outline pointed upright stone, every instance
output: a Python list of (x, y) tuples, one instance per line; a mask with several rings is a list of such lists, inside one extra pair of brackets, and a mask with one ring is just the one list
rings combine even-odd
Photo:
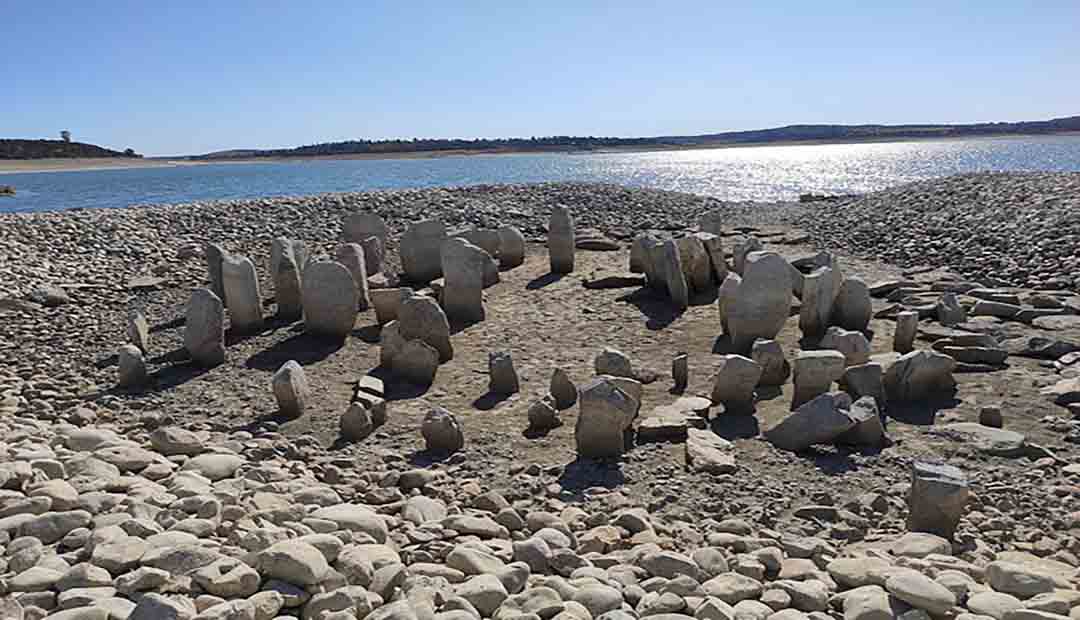
[(821, 267), (805, 277), (803, 282), (802, 299), (799, 321), (799, 328), (807, 338), (816, 339), (821, 338), (827, 330), (833, 311), (834, 302), (839, 291), (835, 286), (836, 282), (832, 269), (828, 267)]
[(295, 255), (293, 242), (284, 238), (278, 238), (273, 241), (271, 266), (275, 290), (275, 297), (277, 305), (277, 313), (280, 318), (292, 321), (298, 320), (303, 316), (301, 277), (300, 267)]
[(445, 284), (442, 296), (443, 306), (449, 319), (466, 323), (472, 323), (484, 320), (485, 314), (483, 303), (484, 274), (485, 262), (491, 258), (481, 249), (460, 238), (450, 238), (443, 244), (442, 259)]
[(140, 310), (134, 310), (128, 314), (126, 334), (129, 342), (146, 354), (149, 350), (150, 334), (149, 325), (145, 316)]
[(224, 327), (225, 321), (225, 311), (221, 299), (206, 287), (193, 290), (187, 307), (184, 334), (184, 346), (192, 360), (198, 364), (207, 367), (217, 366), (225, 361)]
[(225, 257), (229, 254), (221, 245), (214, 243), (207, 243), (204, 249), (204, 254), (207, 266), (208, 274), (210, 284), (209, 288), (224, 304), (226, 297), (222, 272), (222, 263)]
[(555, 401), (555, 405), (558, 410), (566, 409), (572, 406), (577, 402), (578, 396), (578, 390), (574, 383), (570, 380), (569, 376), (563, 368), (556, 368), (553, 372), (551, 377), (549, 390)]
[(369, 284), (367, 278), (368, 273), (363, 246), (358, 243), (340, 244), (336, 249), (335, 256), (338, 262), (345, 266), (353, 277), (356, 286), (358, 303), (357, 311), (366, 311), (370, 304)]
[(499, 241), (499, 265), (502, 270), (506, 270), (519, 266), (524, 263), (525, 255), (525, 239), (522, 233), (517, 227), (507, 226), (498, 229)]
[(263, 322), (261, 298), (256, 270), (251, 260), (246, 257), (237, 255), (228, 255), (222, 261), (221, 266), (227, 305), (229, 311), (231, 328), (241, 332), (247, 332), (261, 329)]
[(439, 353), (440, 361), (445, 362), (453, 358), (453, 349), (450, 338), (450, 326), (446, 315), (436, 302), (432, 298), (420, 295), (414, 295), (402, 303), (397, 314), (397, 322), (401, 337), (407, 340), (419, 339), (432, 347)]
[(548, 244), (551, 273), (562, 274), (573, 272), (575, 264), (575, 234), (574, 221), (567, 207), (559, 204), (552, 208), (548, 229)]

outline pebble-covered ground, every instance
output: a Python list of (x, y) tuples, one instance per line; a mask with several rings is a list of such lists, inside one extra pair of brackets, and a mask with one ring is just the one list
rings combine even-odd
[[(0, 619), (479, 620), (627, 620), (652, 616), (660, 620), (939, 620), (1080, 620), (1079, 428), (1064, 405), (1080, 387), (1057, 391), (1058, 405), (1039, 391), (1080, 374), (1079, 299), (1063, 289), (1076, 268), (1076, 175), (988, 175), (946, 179), (840, 203), (763, 205), (722, 203), (704, 197), (599, 185), (559, 184), (331, 195), (56, 213), (0, 215), (0, 544)], [(703, 213), (720, 210), (732, 235), (753, 228), (767, 246), (792, 260), (832, 246), (846, 275), (894, 282), (876, 288), (870, 353), (888, 352), (897, 308), (923, 310), (919, 347), (943, 336), (985, 335), (1010, 356), (1006, 365), (957, 374), (958, 392), (951, 402), (889, 410), (890, 445), (871, 451), (828, 446), (796, 454), (777, 449), (753, 433), (732, 433), (734, 465), (718, 471), (697, 471), (679, 440), (637, 444), (622, 461), (596, 462), (573, 458), (574, 408), (561, 412), (565, 425), (540, 438), (523, 434), (527, 407), (545, 391), (553, 365), (565, 366), (575, 382), (589, 377), (594, 352), (613, 344), (659, 378), (644, 387), (642, 418), (676, 399), (666, 365), (677, 350), (690, 354), (690, 395), (709, 395), (718, 329), (715, 303), (701, 299), (676, 315), (626, 274), (628, 241), (640, 230), (675, 232), (693, 228)], [(303, 239), (316, 255), (333, 251), (345, 215), (361, 209), (382, 214), (397, 238), (416, 219), (440, 217), (452, 228), (517, 225), (531, 241), (542, 241), (553, 204), (570, 206), (580, 234), (591, 228), (622, 245), (616, 252), (580, 252), (577, 271), (562, 280), (546, 280), (546, 248), (530, 242), (526, 262), (485, 292), (490, 318), (453, 336), (455, 354), (426, 393), (389, 394), (388, 423), (362, 442), (341, 441), (334, 430), (356, 380), (378, 362), (377, 331), (363, 312), (353, 337), (341, 348), (318, 350), (297, 325), (277, 324), (252, 337), (230, 341), (227, 363), (206, 372), (191, 370), (177, 354), (188, 291), (207, 282), (202, 245), (211, 240), (255, 260), (270, 313), (269, 246), (275, 236)], [(907, 529), (912, 463), (926, 459), (946, 461), (965, 472), (969, 495), (953, 539)], [(1026, 266), (1022, 252), (1040, 246), (1038, 269), (999, 275), (964, 236), (979, 223), (938, 235), (937, 211), (978, 212), (960, 203), (984, 195), (1012, 240), (1029, 230), (1039, 237), (1002, 251), (1009, 265)], [(131, 310), (142, 310), (151, 324), (150, 385), (141, 390), (116, 389), (115, 353)], [(300, 420), (275, 420), (269, 374), (290, 356), (300, 357), (313, 388), (308, 411)], [(424, 452), (420, 421), (433, 404), (449, 408), (461, 422), (466, 448), (445, 459)], [(501, 402), (484, 402), (486, 353), (494, 348), (511, 350), (523, 382), (522, 393)], [(868, 222), (895, 221), (889, 209), (868, 206), (902, 203), (905, 195), (928, 211), (899, 232), (872, 236)], [(767, 427), (786, 415), (791, 383), (760, 401), (754, 424)], [(967, 320), (945, 329), (934, 309), (945, 288), (956, 291)], [(943, 430), (946, 424), (981, 421), (986, 406), (999, 406), (1008, 435), (987, 426), (968, 434)], [(790, 358), (803, 347), (794, 315), (777, 338)], [(394, 281), (396, 242), (391, 240), (386, 271)], [(610, 277), (624, 278), (618, 289), (590, 287)], [(732, 432), (735, 419), (720, 417), (712, 429)], [(985, 292), (1000, 281), (1029, 287)], [(919, 243), (927, 247), (935, 260), (917, 260)], [(851, 255), (881, 256), (908, 269)], [(907, 253), (888, 254), (881, 248), (911, 245)]]

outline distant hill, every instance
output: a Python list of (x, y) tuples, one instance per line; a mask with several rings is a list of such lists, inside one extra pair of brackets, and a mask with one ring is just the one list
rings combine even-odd
[(237, 149), (196, 156), (190, 159), (226, 159), (268, 157), (305, 157), (451, 151), (476, 152), (508, 152), (585, 151), (619, 148), (679, 148), (786, 142), (850, 142), (913, 138), (964, 137), (1001, 135), (1035, 135), (1080, 131), (1080, 115), (1043, 121), (1009, 122), (966, 124), (872, 125), (793, 125), (777, 128), (686, 136), (667, 136), (635, 138), (580, 136), (563, 136), (492, 139), (471, 139), (355, 140), (270, 150)]
[(32, 159), (65, 158), (136, 158), (143, 157), (129, 148), (123, 152), (108, 149), (95, 145), (77, 142), (68, 142), (61, 140), (48, 140), (0, 139), (0, 159)]

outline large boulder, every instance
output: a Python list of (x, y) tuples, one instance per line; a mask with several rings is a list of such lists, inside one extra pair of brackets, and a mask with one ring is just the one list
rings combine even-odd
[(746, 257), (742, 280), (732, 300), (725, 304), (728, 325), (735, 351), (748, 351), (757, 338), (774, 339), (783, 327), (790, 313), (792, 290), (790, 267), (785, 259), (773, 252), (753, 252)]
[(781, 450), (800, 451), (817, 444), (831, 443), (857, 424), (849, 412), (851, 405), (850, 396), (842, 392), (832, 392), (819, 395), (800, 406), (783, 420), (765, 432), (766, 439)]
[(230, 327), (240, 333), (260, 329), (263, 323), (262, 307), (258, 280), (254, 264), (247, 257), (235, 255), (226, 255), (221, 261), (222, 277), (230, 319)]
[(793, 365), (793, 373), (794, 389), (791, 409), (795, 409), (819, 395), (829, 391), (833, 382), (841, 378), (846, 367), (844, 355), (837, 351), (823, 350), (821, 351), (802, 351), (797, 355)]
[(728, 272), (728, 268), (725, 257), (722, 237), (709, 232), (696, 232), (691, 235), (700, 240), (708, 256), (713, 280), (718, 283), (723, 281), (726, 277)]
[(956, 384), (953, 373), (957, 363), (954, 359), (946, 355), (931, 351), (922, 350), (912, 352), (902, 356), (888, 368), (883, 381), (888, 399), (895, 401), (905, 401), (920, 400), (937, 395), (951, 394), (955, 390)]
[(198, 288), (193, 290), (187, 307), (184, 334), (184, 346), (192, 360), (197, 364), (208, 367), (217, 366), (225, 361), (224, 327), (225, 321), (225, 313), (222, 300), (210, 290), (205, 288)]
[(829, 327), (819, 342), (820, 348), (839, 351), (845, 356), (845, 366), (853, 366), (865, 364), (869, 361), (870, 349), (870, 343), (862, 332), (835, 327)]
[(303, 313), (302, 303), (301, 272), (294, 250), (293, 242), (280, 236), (272, 242), (271, 257), (271, 271), (274, 284), (274, 291), (278, 317), (286, 320), (293, 321), (300, 319)]
[(353, 277), (345, 266), (337, 262), (316, 262), (308, 265), (302, 279), (305, 326), (309, 333), (335, 338), (344, 338), (350, 334), (354, 327), (358, 304), (357, 288)]
[(647, 275), (651, 287), (667, 295), (677, 309), (682, 310), (687, 309), (689, 302), (689, 289), (681, 261), (681, 257), (677, 243), (673, 240), (667, 240), (649, 249), (649, 258), (651, 275)]
[(825, 333), (833, 313), (834, 303), (839, 292), (838, 283), (831, 267), (820, 267), (804, 277), (803, 282), (799, 326), (804, 335), (810, 338), (819, 338)]
[(397, 322), (400, 335), (406, 340), (420, 340), (429, 345), (438, 352), (440, 361), (444, 362), (453, 358), (453, 349), (450, 338), (450, 326), (446, 315), (436, 302), (432, 298), (420, 295), (414, 295), (402, 303), (397, 313)]
[(442, 261), (445, 283), (442, 295), (443, 306), (449, 320), (471, 323), (482, 321), (485, 317), (483, 302), (484, 274), (486, 262), (491, 260), (490, 256), (480, 248), (460, 238), (450, 238), (443, 244)]
[(508, 226), (498, 229), (499, 241), (499, 267), (504, 270), (513, 268), (523, 264), (525, 257), (525, 239), (522, 233), (517, 227)]
[(622, 389), (609, 376), (601, 376), (593, 379), (581, 387), (578, 400), (580, 411), (575, 429), (575, 439), (578, 456), (585, 458), (601, 458), (616, 457), (623, 454), (625, 447), (625, 431), (631, 425), (641, 402)]
[(867, 330), (873, 311), (870, 293), (867, 284), (861, 279), (853, 277), (844, 278), (834, 304), (833, 313), (833, 323), (845, 329), (863, 332)]
[(410, 281), (420, 283), (425, 283), (442, 275), (442, 248), (447, 236), (445, 226), (440, 220), (424, 220), (412, 225), (401, 238), (399, 250), (403, 270)]
[(711, 399), (714, 403), (723, 404), (727, 411), (747, 411), (753, 409), (754, 401), (754, 391), (762, 375), (762, 366), (753, 360), (739, 355), (722, 355), (716, 367), (717, 371), (714, 377)]
[(697, 292), (708, 290), (712, 285), (712, 269), (710, 257), (701, 238), (695, 235), (687, 235), (674, 240), (679, 254), (682, 271), (690, 291)]
[(563, 274), (573, 272), (575, 264), (575, 231), (573, 218), (568, 208), (562, 205), (557, 205), (552, 208), (548, 228), (548, 244), (551, 274)]
[(907, 501), (909, 507), (907, 526), (910, 531), (931, 533), (951, 539), (955, 532), (967, 503), (969, 495), (969, 488), (966, 475), (958, 468), (950, 465), (938, 464), (916, 461), (912, 467), (911, 485)]

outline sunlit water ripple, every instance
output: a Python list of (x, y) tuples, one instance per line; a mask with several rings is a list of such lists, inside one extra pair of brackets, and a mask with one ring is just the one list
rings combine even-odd
[(862, 144), (777, 146), (638, 153), (559, 154), (451, 157), (428, 159), (354, 160), (205, 165), (156, 168), (7, 174), (0, 175), (0, 184), (15, 185), (17, 196), (0, 198), (0, 212), (102, 207), (125, 207), (135, 204), (187, 202), (216, 199), (490, 183), (521, 183), (551, 181), (590, 181), (673, 190), (713, 196), (727, 200), (792, 200), (807, 192), (838, 194), (863, 193), (915, 180), (978, 171), (1080, 171), (1080, 135)]

